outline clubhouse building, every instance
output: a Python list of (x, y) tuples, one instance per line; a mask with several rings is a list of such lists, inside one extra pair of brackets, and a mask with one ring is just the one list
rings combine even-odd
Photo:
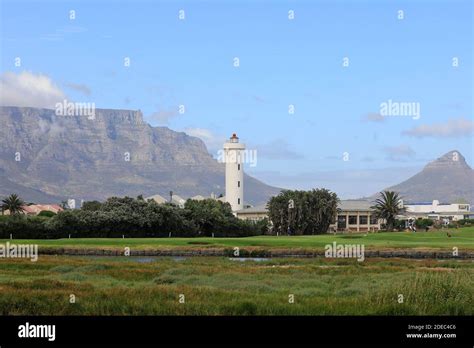
[[(370, 231), (377, 231), (381, 229), (382, 220), (376, 218), (373, 209), (371, 208), (372, 204), (371, 202), (363, 200), (341, 200), (338, 206), (339, 211), (335, 223), (330, 226), (329, 231), (365, 232)], [(268, 210), (265, 204), (236, 211), (237, 217), (241, 219), (257, 221), (268, 217)]]
[(404, 203), (402, 207), (406, 209), (403, 214), (399, 216), (399, 219), (409, 219), (428, 218), (434, 220), (455, 221), (469, 218), (471, 214), (470, 205), (466, 203), (441, 203), (437, 200), (433, 200), (432, 202), (408, 203)]
[[(341, 200), (339, 203), (337, 217), (335, 223), (330, 225), (328, 232), (375, 232), (380, 230), (383, 220), (376, 217), (374, 211), (371, 207), (374, 203), (364, 200)], [(426, 218), (438, 221), (456, 221), (462, 219), (469, 218), (471, 214), (469, 204), (459, 203), (440, 203), (437, 199), (429, 203), (411, 203), (403, 204), (404, 212), (396, 218), (404, 221)], [(237, 217), (241, 219), (257, 221), (268, 217), (268, 210), (264, 204), (258, 206), (242, 209), (235, 212)]]

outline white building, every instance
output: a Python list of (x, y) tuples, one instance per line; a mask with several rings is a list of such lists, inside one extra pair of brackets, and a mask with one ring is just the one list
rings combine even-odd
[(420, 217), (425, 218), (429, 218), (433, 220), (437, 220), (446, 219), (455, 221), (466, 218), (469, 218), (470, 212), (470, 205), (462, 203), (441, 203), (437, 200), (433, 200), (432, 202), (422, 203), (414, 203), (402, 204), (406, 211), (402, 214), (407, 217), (416, 219)]
[(225, 193), (226, 201), (231, 205), (233, 212), (243, 209), (244, 205), (244, 195), (243, 180), (244, 176), (243, 167), (243, 157), (242, 153), (245, 149), (245, 144), (239, 143), (239, 139), (234, 132), (230, 139), (223, 146), (224, 151), (225, 171), (225, 177), (226, 195)]
[[(174, 193), (171, 197), (171, 202), (170, 199), (166, 199), (162, 196), (158, 194), (155, 194), (155, 195), (148, 197), (145, 198), (146, 201), (151, 200), (152, 200), (159, 204), (171, 203), (176, 205), (180, 207), (180, 208), (184, 208), (184, 204), (187, 201), (180, 196)], [(191, 199), (195, 199), (194, 197)]]
[[(327, 232), (339, 231), (344, 232), (358, 232), (379, 231), (384, 220), (376, 218), (374, 210), (372, 207), (373, 203), (363, 200), (341, 200), (338, 205), (338, 211), (334, 223), (329, 226), (329, 230)], [(268, 217), (268, 211), (266, 204), (243, 209), (236, 212), (237, 217), (241, 219), (257, 221)]]
[(165, 198), (158, 194), (155, 194), (155, 195), (148, 197), (145, 198), (146, 201), (151, 200), (152, 200), (159, 204), (163, 204), (167, 202), (167, 200)]

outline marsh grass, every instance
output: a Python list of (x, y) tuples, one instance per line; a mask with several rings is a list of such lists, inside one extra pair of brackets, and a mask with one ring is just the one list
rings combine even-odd
[[(196, 257), (178, 261), (171, 258), (156, 258), (152, 262), (140, 263), (132, 258), (122, 257), (96, 258), (56, 256), (41, 256), (39, 261), (34, 263), (27, 260), (5, 259), (0, 262), (0, 314), (5, 315), (470, 315), (474, 314), (474, 264), (470, 261), (409, 260), (405, 259), (371, 259), (361, 263), (354, 260), (342, 259), (273, 259), (257, 262), (251, 261), (239, 262), (217, 257)], [(288, 294), (295, 294), (295, 304), (288, 303)], [(178, 302), (179, 294), (185, 294), (185, 305)], [(76, 295), (76, 304), (69, 303), (70, 294)], [(404, 294), (404, 303), (398, 303), (398, 294)]]

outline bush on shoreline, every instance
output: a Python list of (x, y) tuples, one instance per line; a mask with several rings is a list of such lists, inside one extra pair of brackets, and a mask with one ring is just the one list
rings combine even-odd
[(230, 237), (240, 237), (264, 234), (267, 230), (267, 220), (256, 222), (240, 220), (233, 215), (229, 204), (209, 199), (200, 201), (188, 200), (183, 209), (171, 204), (158, 204), (152, 200), (148, 201), (126, 197), (111, 197), (105, 203), (95, 202), (88, 204), (84, 204), (84, 208), (75, 210), (65, 210), (52, 217), (42, 216), (28, 216), (22, 215), (3, 217), (0, 221), (0, 238), (10, 238), (11, 233), (15, 239), (25, 239), (32, 238), (45, 239), (66, 238), (70, 235), (74, 238), (119, 238), (124, 236), (128, 238), (159, 237), (196, 237), (203, 236)]

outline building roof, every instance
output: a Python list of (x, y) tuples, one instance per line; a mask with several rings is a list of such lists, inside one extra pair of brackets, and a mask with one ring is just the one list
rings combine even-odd
[(155, 202), (159, 204), (165, 203), (168, 201), (165, 198), (158, 194), (151, 196), (146, 198), (145, 200), (154, 200)]
[(370, 207), (374, 205), (370, 201), (360, 200), (341, 200), (338, 205), (338, 208), (343, 211), (372, 211), (374, 210)]
[(180, 196), (176, 194), (173, 194), (172, 197), (172, 202), (183, 203), (186, 201), (185, 199)]
[(262, 204), (257, 206), (246, 208), (239, 210), (236, 211), (237, 214), (257, 213), (268, 213), (268, 208), (267, 210), (266, 204)]
[(37, 205), (38, 208), (39, 206), (40, 211), (46, 210), (56, 212), (56, 213), (64, 210), (60, 205), (56, 204), (43, 204), (41, 205)]
[(190, 198), (190, 199), (199, 201), (207, 199), (201, 195), (197, 195)]
[[(363, 200), (341, 200), (339, 204), (338, 203), (338, 208), (343, 211), (373, 211), (372, 207), (373, 203)], [(257, 206), (243, 209), (236, 211), (237, 214), (264, 213), (269, 213), (265, 203)]]
[[(433, 202), (404, 202), (405, 207), (406, 206), (413, 205), (427, 205), (429, 206), (434, 205)], [(436, 205), (450, 205), (453, 203), (439, 202), (441, 203), (437, 203)], [(453, 204), (458, 204), (456, 203), (455, 203)]]
[[(30, 205), (23, 205), (22, 208), (22, 212), (23, 214), (32, 215), (36, 215), (40, 213), (42, 211), (50, 211), (56, 213), (57, 213), (64, 210), (62, 207), (56, 204), (32, 204)], [(5, 209), (4, 214), (9, 216), (10, 212), (10, 211)]]

